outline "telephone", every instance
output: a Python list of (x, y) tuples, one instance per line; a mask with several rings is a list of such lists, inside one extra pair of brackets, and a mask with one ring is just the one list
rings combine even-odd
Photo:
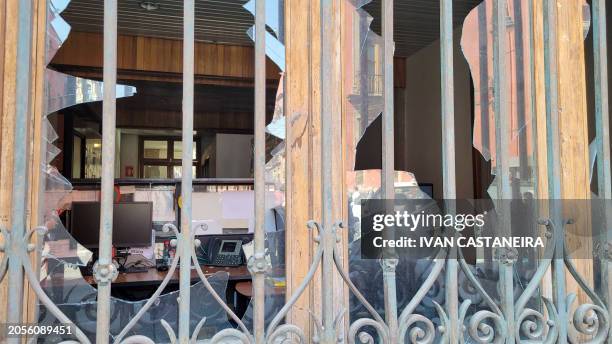
[(201, 263), (208, 265), (230, 267), (240, 266), (244, 264), (242, 249), (243, 240), (235, 238), (214, 237), (206, 246), (205, 253)]

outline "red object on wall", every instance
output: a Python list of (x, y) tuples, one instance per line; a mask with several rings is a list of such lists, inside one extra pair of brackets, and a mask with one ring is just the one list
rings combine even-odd
[(126, 166), (125, 169), (125, 176), (128, 177), (133, 177), (134, 175), (134, 167), (132, 166)]

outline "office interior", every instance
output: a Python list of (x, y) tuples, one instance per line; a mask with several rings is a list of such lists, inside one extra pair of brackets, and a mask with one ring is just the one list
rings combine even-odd
[[(170, 266), (174, 254), (173, 231), (163, 227), (169, 223), (180, 228), (182, 158), (181, 139), (182, 94), (181, 63), (182, 8), (179, 1), (166, 0), (153, 2), (121, 1), (119, 15), (118, 82), (136, 89), (135, 95), (117, 98), (117, 131), (115, 153), (115, 194), (113, 236), (114, 255), (119, 266), (119, 275), (113, 286), (113, 297), (133, 302), (147, 299), (159, 286)], [(253, 234), (253, 115), (254, 111), (253, 44), (246, 32), (252, 24), (252, 16), (242, 8), (244, 1), (202, 2), (196, 10), (196, 62), (193, 147), (192, 155), (194, 183), (192, 228), (201, 244), (197, 252), (197, 261), (206, 275), (225, 274), (219, 286), (229, 306), (236, 310), (238, 315), (248, 317), (252, 278), (246, 266)], [(419, 21), (401, 19), (410, 11), (419, 11), (418, 7), (405, 6), (397, 9), (394, 104), (395, 108), (395, 168), (430, 197), (441, 199), (443, 192), (440, 56), (437, 3), (433, 2)], [(75, 240), (69, 243), (87, 252), (88, 259), (78, 269), (85, 282), (94, 287), (96, 283), (91, 275), (98, 243), (100, 188), (102, 140), (102, 102), (89, 102), (63, 109), (48, 117), (59, 136), (56, 146), (61, 150), (51, 165), (72, 185), (72, 191), (57, 211), (62, 224)], [(454, 58), (455, 91), (455, 122), (457, 199), (486, 198), (493, 179), (491, 163), (474, 143), (475, 104), (479, 102), (469, 65), (461, 48), (463, 21), (480, 1), (473, 0), (457, 4)], [(50, 68), (60, 72), (94, 80), (102, 79), (102, 7), (95, 0), (72, 0), (62, 16), (72, 27), (71, 33), (50, 64)], [(271, 304), (283, 304), (284, 296), (284, 264), (285, 198), (283, 180), (284, 169), (280, 169), (276, 183), (271, 181), (266, 196), (266, 220), (267, 244), (273, 269), (268, 275)], [(365, 127), (355, 148), (354, 171), (375, 171), (381, 168), (382, 125), (379, 117)], [(282, 99), (283, 69), (269, 58), (267, 65), (266, 124), (273, 124)], [(277, 158), (284, 140), (270, 133), (266, 141), (266, 159), (268, 163)], [(380, 34), (380, 1), (374, 1), (364, 8), (373, 16), (372, 29)], [(169, 294), (178, 290), (178, 279), (173, 279), (164, 292)], [(48, 272), (59, 270), (49, 265), (44, 267)], [(195, 284), (199, 278), (194, 269), (192, 276)]]

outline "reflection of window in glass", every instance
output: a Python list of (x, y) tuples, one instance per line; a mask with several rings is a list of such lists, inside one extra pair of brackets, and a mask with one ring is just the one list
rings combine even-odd
[[(173, 178), (177, 178), (177, 179), (182, 177), (182, 166), (173, 166)], [(196, 166), (193, 166), (192, 168), (192, 172), (195, 177), (196, 174)]]
[(157, 140), (145, 140), (144, 143), (143, 157), (149, 159), (166, 159), (168, 151), (168, 142), (165, 140), (161, 141)]
[[(176, 159), (182, 159), (182, 141), (174, 141), (173, 158)], [(196, 145), (194, 141), (192, 152), (192, 159), (196, 160), (197, 156), (197, 154)]]
[(86, 142), (85, 167), (85, 178), (101, 178), (101, 171), (102, 163), (101, 165), (102, 153), (102, 143), (101, 139), (87, 139)]
[[(182, 174), (182, 142), (180, 138), (169, 137), (151, 137), (147, 138), (141, 138), (139, 159), (142, 178), (160, 179), (169, 178), (181, 178)], [(193, 176), (198, 177), (197, 173), (198, 159), (198, 149), (197, 144), (198, 140), (193, 142), (193, 150), (191, 155), (193, 160)]]
[(167, 171), (167, 167), (165, 166), (156, 166), (146, 165), (144, 166), (143, 177), (145, 178), (158, 179), (163, 178), (167, 178), (168, 176)]

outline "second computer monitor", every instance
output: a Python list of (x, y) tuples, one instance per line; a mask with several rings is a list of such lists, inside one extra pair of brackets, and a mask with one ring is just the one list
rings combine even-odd
[[(114, 204), (113, 211), (113, 246), (118, 247), (142, 247), (151, 245), (152, 229), (152, 202), (131, 202), (129, 203), (120, 203)], [(70, 214), (70, 229), (73, 236), (76, 240), (84, 246), (90, 248), (99, 248), (100, 209), (100, 202), (74, 202), (72, 205), (72, 210)]]

